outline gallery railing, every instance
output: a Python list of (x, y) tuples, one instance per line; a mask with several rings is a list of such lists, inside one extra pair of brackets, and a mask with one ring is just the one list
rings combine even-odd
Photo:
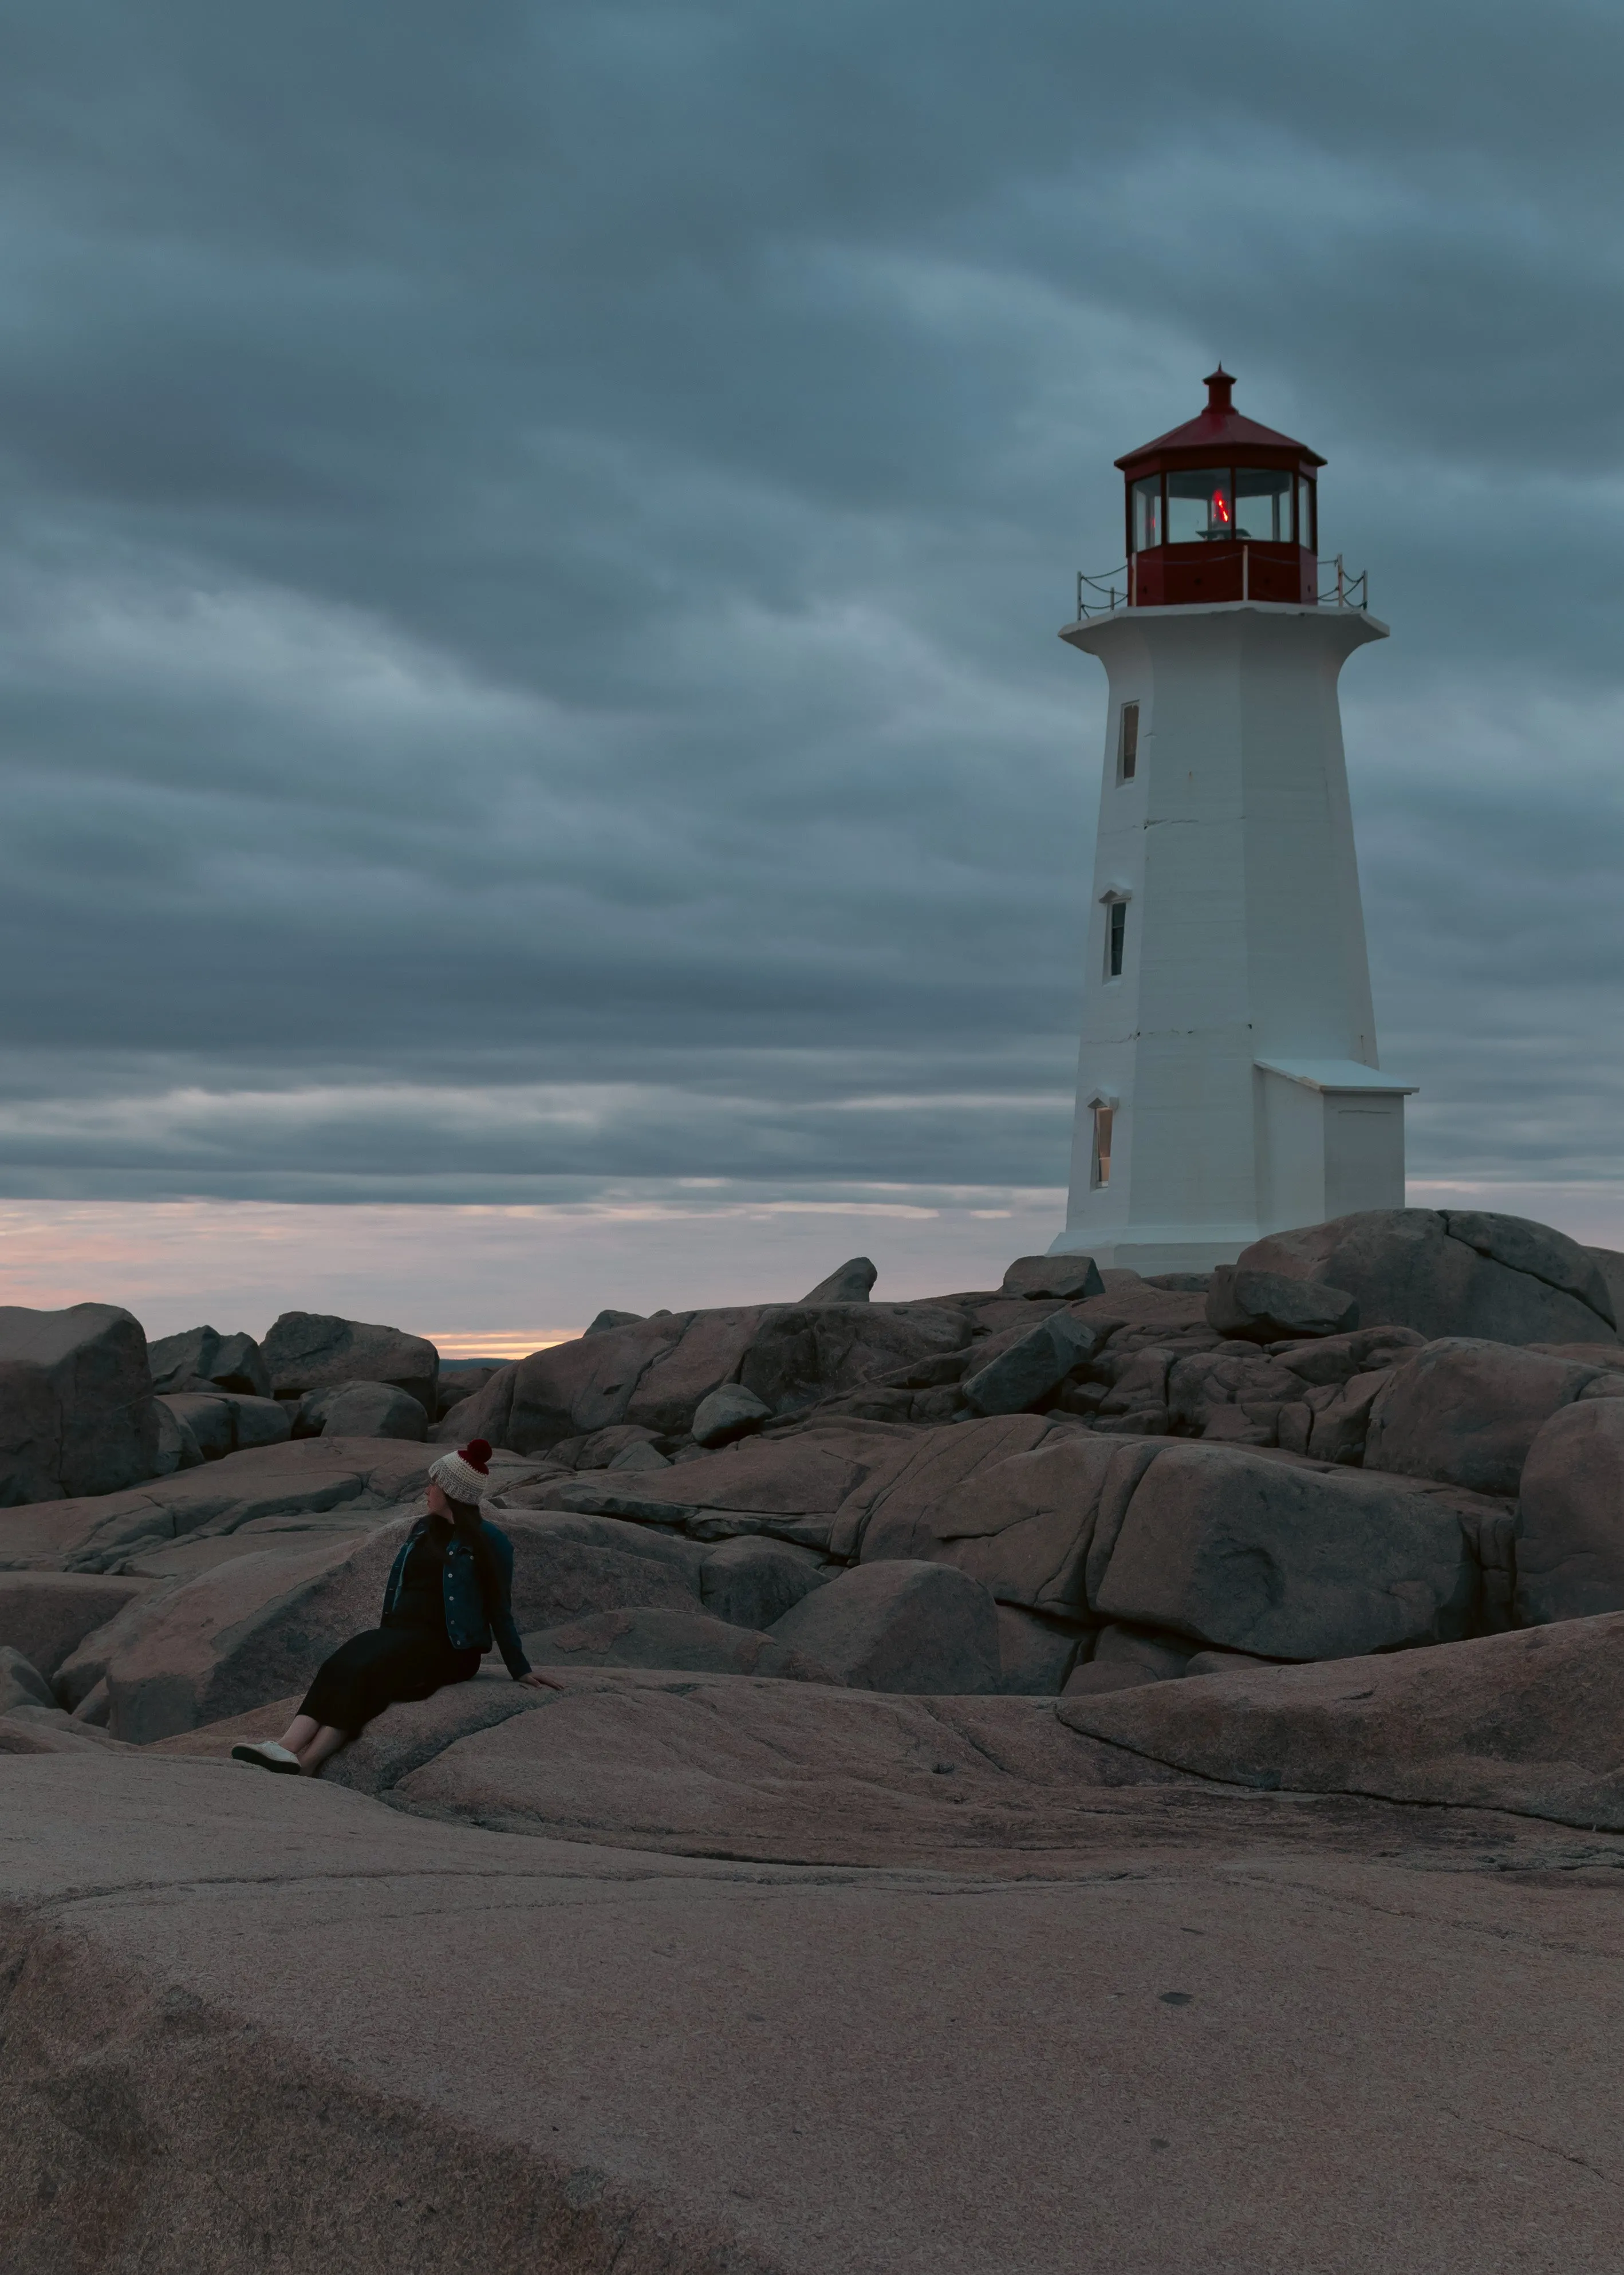
[[(1132, 558), (1097, 577), (1076, 571), (1076, 623), (1110, 616), (1134, 605), (1132, 600)], [(1349, 574), (1341, 554), (1316, 561), (1317, 605), (1366, 610), (1369, 607), (1368, 571)], [(1242, 600), (1250, 600), (1250, 548), (1243, 541), (1240, 548), (1242, 558)]]

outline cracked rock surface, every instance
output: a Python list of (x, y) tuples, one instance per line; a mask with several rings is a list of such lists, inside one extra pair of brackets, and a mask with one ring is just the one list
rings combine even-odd
[[(7, 2270), (269, 2271), (590, 2270), (631, 2275), (1011, 2275), (1303, 2269), (1343, 2275), (1615, 2269), (1620, 2089), (1612, 2009), (1624, 1951), (1619, 1843), (1490, 1814), (1227, 1791), (1185, 1778), (1113, 1784), (1114, 1751), (1065, 1730), (1041, 1702), (979, 1700), (974, 1732), (941, 1747), (987, 1748), (988, 1717), (1044, 1718), (1076, 1770), (1076, 1833), (1035, 1863), (1007, 1849), (943, 1862), (917, 1818), (899, 1818), (890, 1863), (792, 1864), (656, 1852), (429, 1820), (359, 1793), (155, 1753), (0, 1760), (5, 2060), (0, 2066), (0, 2232)], [(910, 1702), (829, 1699), (889, 1717)]]

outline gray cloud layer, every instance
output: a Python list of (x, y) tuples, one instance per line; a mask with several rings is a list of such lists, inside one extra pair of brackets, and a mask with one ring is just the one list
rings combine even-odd
[(0, 837), (0, 1190), (570, 1196), (618, 1177), (1053, 1185), (1061, 1182), (1104, 682), (1055, 640), (1073, 571), (1117, 557), (1117, 453), (1190, 414), (1215, 355), (1240, 372), (1242, 405), (1327, 453), (1321, 536), (1371, 571), (1394, 640), (1350, 667), (1345, 697), (1385, 1060), (1421, 1082), (1411, 1154), (1423, 1175), (1615, 1176), (1620, 960), (1618, 609), (1620, 23), (1602, 6), (1326, 5), (827, 4), (336, 9), (298, 0), (252, 19), (197, 1), (30, 0), (10, 13), (0, 84), (0, 728), (7, 824)]

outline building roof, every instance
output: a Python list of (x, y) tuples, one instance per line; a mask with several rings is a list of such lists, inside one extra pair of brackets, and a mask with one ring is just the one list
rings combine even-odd
[(1208, 407), (1192, 419), (1115, 460), (1114, 465), (1126, 472), (1141, 462), (1165, 453), (1190, 453), (1220, 463), (1233, 463), (1241, 451), (1267, 452), (1272, 457), (1286, 452), (1317, 467), (1326, 461), (1302, 442), (1250, 419), (1234, 410), (1230, 397), (1235, 380), (1220, 366), (1205, 380), (1208, 391)]
[(1419, 1085), (1409, 1085), (1359, 1062), (1342, 1060), (1257, 1059), (1254, 1063), (1262, 1069), (1314, 1090), (1345, 1092), (1359, 1091), (1388, 1094), (1411, 1094)]

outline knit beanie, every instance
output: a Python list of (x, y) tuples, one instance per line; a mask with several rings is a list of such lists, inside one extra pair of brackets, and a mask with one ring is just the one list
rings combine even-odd
[(488, 1467), (492, 1448), (484, 1439), (476, 1439), (454, 1452), (445, 1454), (428, 1468), (428, 1480), (439, 1485), (452, 1500), (478, 1506), (489, 1484)]

